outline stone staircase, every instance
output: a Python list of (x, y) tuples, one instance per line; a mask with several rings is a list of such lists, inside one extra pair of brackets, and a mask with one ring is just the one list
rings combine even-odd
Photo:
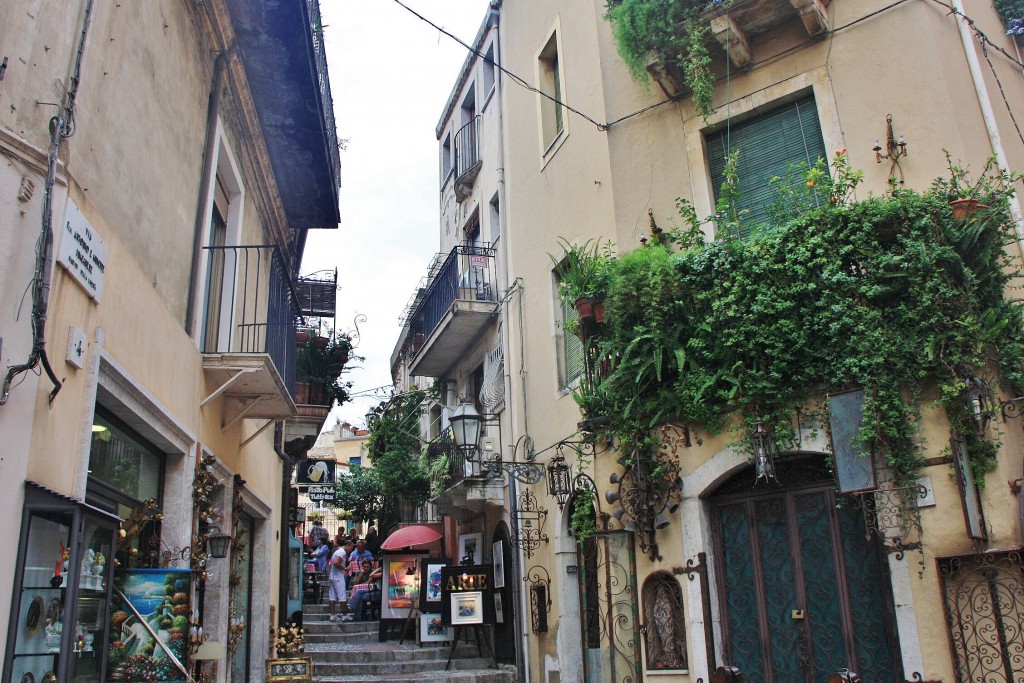
[(450, 645), (442, 643), (419, 646), (408, 641), (401, 645), (396, 641), (378, 643), (378, 621), (329, 623), (326, 605), (305, 605), (303, 618), (306, 631), (304, 655), (312, 658), (314, 666), (314, 680), (318, 683), (370, 683), (390, 681), (406, 683), (440, 683), (446, 681), (462, 683), (516, 683), (515, 667), (500, 664), (497, 670), (492, 667), (489, 659), (479, 657), (476, 645), (460, 643), (456, 648), (449, 670), (444, 671)]

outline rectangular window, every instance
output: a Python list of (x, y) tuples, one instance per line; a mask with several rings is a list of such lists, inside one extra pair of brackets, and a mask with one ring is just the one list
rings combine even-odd
[(706, 135), (708, 163), (716, 201), (720, 198), (723, 174), (730, 151), (739, 151), (738, 176), (739, 197), (737, 211), (747, 210), (744, 221), (748, 224), (766, 221), (768, 215), (766, 207), (772, 203), (775, 191), (769, 181), (774, 177), (785, 178), (795, 164), (814, 165), (819, 158), (827, 158), (813, 95)]
[(562, 367), (561, 388), (567, 388), (583, 374), (584, 366), (584, 345), (580, 338), (572, 332), (565, 329), (566, 326), (578, 322), (578, 313), (574, 305), (570, 302), (566, 302), (559, 300), (562, 317), (561, 341), (562, 353)]
[(482, 67), (482, 75), (483, 91), (485, 99), (489, 95), (495, 84), (495, 77), (496, 67), (494, 63), (494, 46), (492, 44), (485, 53), (484, 60)]
[(557, 33), (553, 33), (540, 53), (538, 66), (539, 82), (539, 90), (548, 97), (541, 96), (541, 113), (542, 139), (545, 149), (550, 146), (563, 130), (562, 87), (557, 39)]
[(452, 152), (451, 137), (450, 133), (445, 136), (442, 146), (442, 153), (441, 157), (442, 165), (442, 184), (444, 183), (448, 176), (452, 171)]

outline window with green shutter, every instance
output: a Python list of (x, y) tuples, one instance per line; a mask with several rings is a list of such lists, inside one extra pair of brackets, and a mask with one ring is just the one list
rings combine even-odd
[(739, 151), (738, 174), (739, 199), (737, 209), (746, 212), (743, 222), (748, 225), (767, 220), (767, 207), (774, 199), (775, 192), (769, 180), (774, 177), (786, 178), (789, 171), (795, 164), (805, 163), (812, 167), (819, 158), (827, 158), (814, 98), (809, 96), (777, 108), (769, 112), (705, 135), (709, 166), (716, 202), (720, 197), (724, 169), (730, 151)]
[[(563, 368), (561, 385), (564, 389), (582, 375), (584, 367), (584, 350), (582, 341), (574, 334), (563, 329), (562, 334)], [(574, 305), (570, 303), (562, 302), (561, 307), (563, 324), (578, 321), (578, 313)]]

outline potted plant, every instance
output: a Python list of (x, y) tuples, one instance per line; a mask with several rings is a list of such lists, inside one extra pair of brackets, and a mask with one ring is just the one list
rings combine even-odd
[(350, 384), (339, 379), (351, 357), (352, 340), (349, 335), (330, 331), (322, 343), (313, 337), (298, 347), (296, 361), (296, 402), (303, 404), (331, 406), (336, 400), (340, 405), (348, 400)]
[(560, 299), (576, 307), (581, 323), (586, 324), (604, 322), (604, 300), (607, 294), (612, 274), (612, 265), (615, 259), (612, 253), (612, 244), (609, 242), (602, 246), (592, 239), (580, 244), (571, 245), (565, 239), (560, 239), (560, 245), (564, 248), (561, 257), (549, 256), (554, 264), (559, 280), (558, 286)]

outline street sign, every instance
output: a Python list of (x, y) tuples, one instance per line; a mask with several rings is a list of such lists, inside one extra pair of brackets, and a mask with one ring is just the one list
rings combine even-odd
[(334, 502), (335, 498), (335, 487), (332, 485), (309, 485), (306, 492), (309, 500), (321, 502)]
[(299, 462), (297, 466), (297, 474), (296, 483), (300, 485), (324, 485), (328, 484), (333, 485), (336, 481), (336, 462), (333, 460), (307, 459)]

